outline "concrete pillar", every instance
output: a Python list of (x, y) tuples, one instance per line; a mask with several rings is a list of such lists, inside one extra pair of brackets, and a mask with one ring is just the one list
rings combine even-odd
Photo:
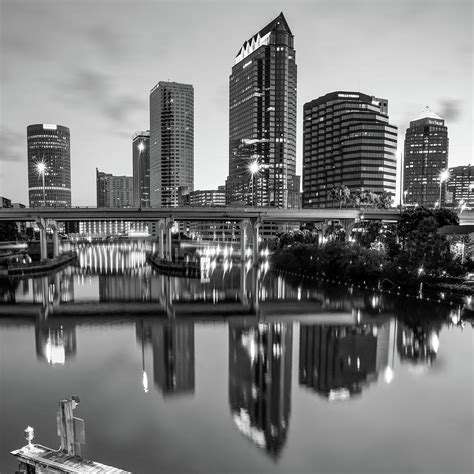
[(160, 259), (164, 259), (164, 233), (165, 225), (164, 221), (160, 220), (158, 223), (158, 228), (159, 246), (159, 250), (158, 254)]
[(242, 265), (244, 265), (246, 256), (245, 247), (247, 235), (247, 226), (249, 225), (249, 221), (247, 220), (242, 220), (240, 223), (240, 235), (241, 255), (241, 259)]
[(58, 257), (59, 255), (59, 228), (56, 221), (49, 221), (49, 225), (53, 232), (53, 257)]
[(43, 218), (36, 218), (36, 223), (38, 226), (40, 233), (40, 254), (41, 260), (45, 260), (48, 258), (47, 249), (47, 237), (46, 233), (47, 225), (47, 220)]
[(259, 255), (258, 252), (259, 230), (261, 223), (262, 222), (257, 221), (253, 223), (252, 228), (252, 240), (253, 248), (252, 246), (253, 254), (253, 264), (254, 266), (258, 265), (258, 259)]
[(252, 275), (252, 291), (251, 293), (252, 309), (258, 316), (259, 306), (259, 270), (256, 266), (255, 264), (253, 265), (251, 277)]
[(175, 222), (171, 219), (167, 222), (166, 227), (166, 258), (170, 260), (171, 261), (173, 260), (172, 249), (172, 228)]

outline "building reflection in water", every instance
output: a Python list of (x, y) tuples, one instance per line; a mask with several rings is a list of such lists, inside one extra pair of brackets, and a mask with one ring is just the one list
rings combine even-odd
[(153, 375), (155, 387), (166, 396), (182, 394), (193, 394), (195, 387), (194, 325), (193, 323), (142, 320), (136, 324), (136, 334), (137, 340), (142, 346), (143, 368), (143, 382), (145, 393), (148, 389), (147, 384), (145, 354), (143, 350), (144, 346), (150, 344), (152, 348), (153, 360)]
[(229, 401), (232, 417), (238, 429), (257, 446), (264, 449), (274, 458), (278, 457), (286, 441), (289, 422), (291, 403), (292, 341), (292, 325), (284, 323), (260, 323), (256, 325), (241, 325), (229, 324)]
[(415, 326), (413, 327), (400, 323), (397, 336), (397, 350), (402, 363), (408, 362), (421, 371), (425, 368), (432, 365), (436, 359), (439, 346), (439, 342), (438, 331), (433, 327)]
[(43, 360), (52, 365), (64, 365), (67, 360), (76, 355), (76, 324), (68, 322), (62, 322), (55, 320), (49, 320), (47, 321), (37, 321), (35, 325), (35, 335), (36, 351), (38, 360)]
[(386, 382), (390, 383), (393, 377), (393, 356), (395, 328), (395, 321), (388, 321), (382, 324), (364, 324), (353, 326), (310, 325), (304, 324), (300, 325), (299, 384), (312, 389), (330, 401), (343, 400), (349, 399), (354, 395), (362, 393), (363, 387), (377, 380), (380, 373), (383, 373)]

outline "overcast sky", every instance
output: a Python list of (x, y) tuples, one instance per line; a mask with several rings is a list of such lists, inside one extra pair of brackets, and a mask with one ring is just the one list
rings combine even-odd
[(275, 0), (162, 1), (115, 0), (0, 0), (0, 53), (1, 65), (0, 108), (1, 141), (0, 148), (0, 195), (28, 204), (27, 175), (26, 126), (35, 123), (55, 123), (67, 126), (71, 129), (72, 205), (96, 205), (95, 168), (116, 174), (132, 174), (131, 136), (135, 131), (149, 129), (149, 91), (161, 79), (193, 84), (195, 95), (195, 189), (212, 189), (224, 183), (228, 172), (228, 79), (235, 55), (243, 42), (283, 11), (295, 38), (296, 60), (298, 67), (298, 131), (297, 172), (301, 174), (302, 109), (305, 102), (335, 90), (354, 90), (388, 99), (390, 121), (399, 127), (400, 147), (408, 124), (427, 104), (447, 121), (450, 139), (449, 166), (472, 163), (473, 103), (473, 13), (471, 0), (298, 0), (282, 2)]

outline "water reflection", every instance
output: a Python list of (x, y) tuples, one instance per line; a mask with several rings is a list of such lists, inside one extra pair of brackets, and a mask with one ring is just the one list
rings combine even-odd
[(233, 420), (240, 432), (259, 447), (265, 449), (270, 456), (278, 457), (285, 443), (288, 429), (291, 405), (292, 338), (292, 325), (279, 323), (273, 324), (261, 324), (254, 325), (229, 325), (229, 403)]
[(48, 323), (38, 321), (35, 325), (35, 338), (37, 358), (43, 360), (52, 365), (64, 365), (66, 361), (76, 355), (76, 326), (74, 323), (53, 321), (46, 322)]
[(143, 378), (144, 392), (148, 391), (147, 377), (146, 373), (144, 349), (145, 345), (151, 345), (153, 357), (153, 376), (155, 387), (165, 396), (188, 394), (193, 394), (195, 387), (194, 323), (183, 323), (142, 320), (136, 323), (136, 334), (137, 342), (142, 346), (143, 368)]
[(361, 394), (364, 387), (377, 380), (379, 373), (385, 373), (387, 368), (394, 370), (389, 365), (389, 356), (393, 350), (390, 346), (393, 321), (382, 324), (366, 324), (355, 326), (300, 325), (299, 384), (310, 388), (330, 401), (346, 400), (357, 394)]

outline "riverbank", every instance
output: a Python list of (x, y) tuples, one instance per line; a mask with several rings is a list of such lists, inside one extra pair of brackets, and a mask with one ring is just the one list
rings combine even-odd
[(421, 267), (418, 271), (409, 271), (406, 267), (396, 264), (388, 259), (384, 253), (377, 250), (368, 249), (361, 246), (342, 242), (332, 242), (323, 246), (315, 244), (303, 244), (299, 243), (277, 250), (271, 257), (272, 266), (277, 270), (286, 272), (304, 277), (326, 278), (330, 280), (341, 280), (359, 285), (413, 295), (423, 293), (433, 295), (436, 299), (450, 295), (454, 297), (474, 296), (474, 284), (467, 283), (460, 277), (425, 275)]

